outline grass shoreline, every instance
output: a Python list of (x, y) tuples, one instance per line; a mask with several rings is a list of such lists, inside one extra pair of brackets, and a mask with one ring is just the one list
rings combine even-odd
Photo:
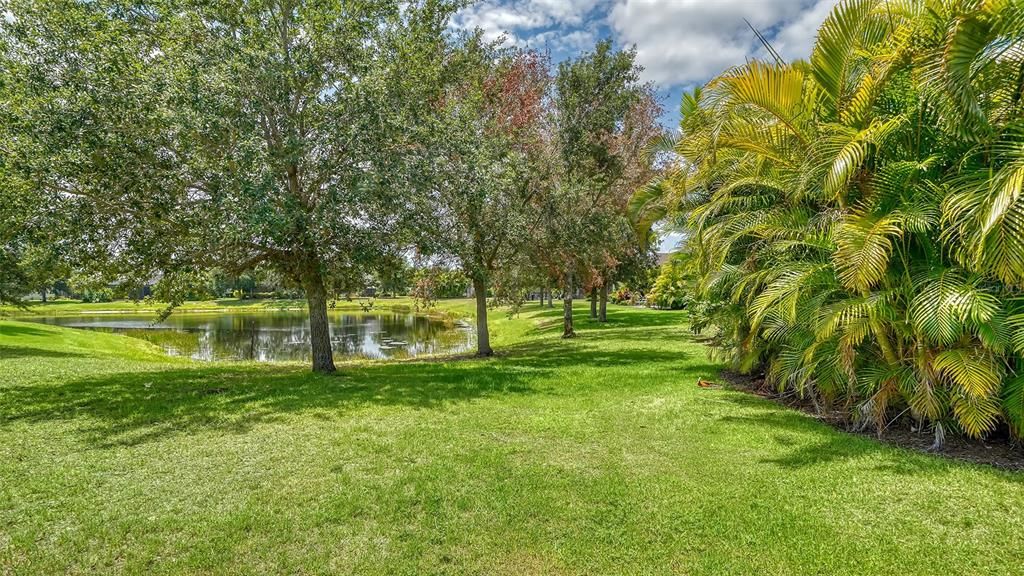
[[(1024, 550), (1005, 544), (1024, 538), (1024, 475), (919, 454), (835, 430), (810, 417), (740, 391), (698, 389), (693, 382), (720, 371), (690, 334), (680, 313), (611, 306), (608, 326), (590, 322), (581, 304), (577, 340), (560, 340), (559, 311), (528, 305), (517, 318), (497, 312), (491, 318), (498, 358), (347, 364), (334, 376), (311, 375), (304, 366), (176, 360), (127, 337), (0, 320), (0, 491), (0, 573), (112, 573), (609, 574), (851, 574), (1012, 573), (1024, 563)], [(471, 301), (444, 304), (457, 312), (473, 310)]]
[[(45, 303), (34, 302), (26, 308), (20, 308), (9, 306), (0, 306), (0, 318), (10, 318), (40, 315), (113, 314), (139, 314), (160, 313), (168, 304), (151, 300), (145, 300), (136, 302), (127, 300), (91, 303), (71, 300), (58, 300)], [(254, 311), (275, 311), (286, 310), (291, 311), (306, 310), (306, 301), (294, 299), (243, 299), (226, 298), (217, 300), (197, 301), (189, 301), (174, 309), (174, 313), (216, 313)], [(408, 311), (412, 312), (415, 304), (411, 298), (381, 298), (374, 300), (374, 309)], [(357, 301), (338, 300), (333, 311), (362, 311)]]

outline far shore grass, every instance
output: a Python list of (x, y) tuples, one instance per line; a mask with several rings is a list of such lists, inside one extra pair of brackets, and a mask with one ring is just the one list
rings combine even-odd
[[(166, 308), (168, 304), (150, 299), (137, 301), (125, 300), (117, 300), (106, 302), (84, 302), (76, 300), (57, 299), (45, 303), (38, 301), (28, 302), (26, 307), (0, 306), (0, 318), (37, 315), (70, 315), (86, 313), (124, 313), (139, 314), (158, 313)], [(251, 299), (224, 298), (215, 300), (187, 301), (174, 309), (174, 313), (213, 313), (237, 311), (305, 310), (307, 305), (304, 299)], [(373, 299), (373, 309), (387, 309), (412, 310), (415, 306), (413, 299), (407, 297), (387, 298), (378, 297)], [(345, 311), (361, 310), (359, 297), (352, 300), (340, 299), (335, 302), (334, 310)], [(457, 309), (462, 307), (455, 305), (446, 308)]]
[[(305, 366), (230, 362), (203, 363), (165, 356), (152, 344), (126, 337), (0, 318), (0, 574), (656, 574), (1020, 574), (1024, 558), (1024, 475), (915, 453), (841, 432), (797, 411), (731, 389), (698, 389), (697, 378), (716, 378), (720, 369), (689, 331), (684, 313), (611, 306), (607, 325), (588, 320), (585, 302), (577, 309), (578, 339), (561, 340), (560, 311), (531, 303), (518, 316), (492, 311), (495, 359), (442, 358), (342, 364), (336, 376), (313, 375)], [(110, 304), (56, 304), (44, 307), (71, 313), (115, 308)], [(446, 313), (470, 315), (471, 300), (440, 302)], [(182, 309), (204, 310), (208, 303), (191, 303)]]

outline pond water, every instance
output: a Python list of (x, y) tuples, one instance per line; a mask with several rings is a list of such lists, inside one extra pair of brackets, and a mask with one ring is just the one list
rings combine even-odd
[[(205, 360), (308, 361), (310, 356), (309, 318), (304, 311), (276, 311), (272, 312), (238, 312), (214, 314), (177, 313), (156, 324), (152, 315), (105, 314), (23, 318), (37, 322), (75, 328), (119, 333), (147, 340), (161, 347), (169, 354)], [(331, 336), (336, 358), (406, 358), (424, 355), (461, 353), (472, 348), (475, 342), (472, 328), (464, 323), (452, 323), (410, 314), (396, 313), (330, 313)]]

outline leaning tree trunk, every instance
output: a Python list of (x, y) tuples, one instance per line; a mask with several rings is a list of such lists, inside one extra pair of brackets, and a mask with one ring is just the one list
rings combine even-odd
[(607, 322), (607, 307), (609, 288), (609, 284), (606, 280), (601, 287), (599, 309), (599, 322)]
[(598, 300), (597, 288), (592, 286), (590, 293), (590, 317), (592, 320), (598, 318), (597, 300)]
[(486, 287), (486, 282), (481, 278), (473, 278), (473, 285), (476, 302), (477, 346), (477, 356), (484, 357), (488, 357), (493, 355), (493, 351), (489, 343), (488, 318)]
[(323, 278), (318, 271), (312, 271), (307, 273), (303, 281), (303, 287), (306, 295), (309, 314), (312, 358), (312, 371), (323, 373), (330, 373), (336, 370), (333, 358), (327, 309), (327, 294)]
[(567, 282), (565, 292), (563, 296), (564, 328), (562, 338), (571, 338), (575, 337), (573, 322), (573, 292), (572, 275), (570, 274)]

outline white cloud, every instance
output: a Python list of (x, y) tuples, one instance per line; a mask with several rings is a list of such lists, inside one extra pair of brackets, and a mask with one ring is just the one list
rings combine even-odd
[(520, 41), (520, 44), (543, 50), (550, 49), (555, 52), (568, 53), (579, 53), (593, 49), (598, 37), (590, 30), (581, 29), (569, 32), (561, 30), (551, 30), (542, 32)]
[(455, 26), (466, 29), (481, 28), (489, 40), (506, 35), (510, 43), (550, 49), (565, 56), (589, 49), (600, 35), (610, 34), (619, 46), (636, 45), (638, 62), (645, 67), (645, 78), (665, 87), (676, 87), (702, 83), (731, 66), (742, 64), (746, 59), (763, 54), (762, 48), (747, 25), (745, 19), (769, 38), (773, 46), (787, 59), (805, 58), (809, 55), (818, 27), (838, 0), (485, 0), (462, 11), (455, 19)]
[(608, 0), (486, 0), (463, 11), (455, 18), (455, 26), (466, 29), (481, 28), (486, 38), (495, 39), (505, 34), (513, 43), (522, 44), (551, 27), (562, 27), (574, 28), (584, 24), (598, 5)]
[(618, 0), (609, 16), (609, 23), (619, 43), (637, 46), (639, 63), (645, 67), (645, 77), (663, 85), (677, 86), (703, 82), (726, 68), (740, 64), (760, 51), (760, 46), (744, 19), (770, 38), (773, 44), (786, 58), (807, 57), (817, 29), (837, 0)]
[(813, 47), (818, 29), (837, 4), (838, 0), (820, 0), (812, 7), (803, 13), (800, 17), (784, 26), (774, 37), (773, 45), (783, 57), (790, 60), (809, 57)]

